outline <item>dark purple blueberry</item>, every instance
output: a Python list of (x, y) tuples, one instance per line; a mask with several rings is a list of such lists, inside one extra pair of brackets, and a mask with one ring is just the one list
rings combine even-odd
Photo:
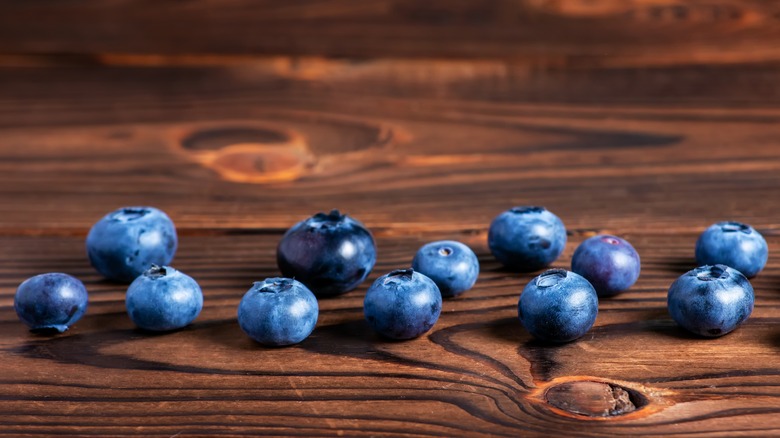
[(277, 260), (279, 268), (285, 277), (294, 278), (304, 284), (318, 296), (322, 297), (343, 294), (355, 288), (364, 281), (373, 268), (376, 261), (376, 248), (372, 235), (362, 223), (346, 215), (341, 215), (337, 209), (328, 214), (320, 213), (295, 225), (286, 232), (277, 247)]

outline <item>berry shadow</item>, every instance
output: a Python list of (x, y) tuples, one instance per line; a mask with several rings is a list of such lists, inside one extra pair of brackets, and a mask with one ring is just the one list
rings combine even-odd
[(67, 330), (61, 332), (60, 330), (53, 328), (37, 328), (35, 329), (30, 329), (29, 332), (30, 333), (37, 338), (50, 338), (67, 333)]
[(716, 339), (714, 338), (708, 338), (689, 332), (681, 327), (670, 318), (668, 319), (663, 319), (646, 321), (645, 330), (666, 337), (679, 340), (693, 340)]
[(695, 268), (699, 266), (698, 265), (694, 257), (669, 257), (658, 263), (662, 269), (681, 275), (686, 273)]
[(184, 330), (188, 328), (192, 330), (197, 330), (199, 338), (210, 341), (219, 346), (237, 350), (243, 350), (247, 351), (260, 350), (267, 348), (248, 337), (241, 329), (236, 318), (229, 318), (231, 319), (216, 320), (200, 322), (196, 322), (185, 328), (179, 330)]
[(514, 343), (519, 343), (528, 341), (531, 337), (526, 330), (525, 330), (517, 317), (507, 317), (488, 322), (486, 325), (489, 332), (492, 337)]

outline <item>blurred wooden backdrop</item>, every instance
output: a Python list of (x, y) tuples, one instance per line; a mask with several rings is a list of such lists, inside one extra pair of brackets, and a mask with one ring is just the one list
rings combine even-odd
[[(236, 435), (365, 436), (668, 435), (780, 435), (780, 263), (774, 254), (780, 243), (780, 1), (569, 0), (289, 1), (0, 0), (0, 364), (0, 434), (14, 436), (85, 435), (193, 436)], [(369, 281), (391, 269), (407, 266), (421, 243), (440, 238), (460, 239), (475, 248), (483, 267), (477, 286), (461, 298), (446, 301), (440, 322), (428, 336), (409, 342), (383, 342), (362, 321), (362, 297), (369, 282), (343, 297), (321, 301), (321, 320), (312, 336), (296, 348), (264, 349), (243, 336), (235, 320), (236, 305), (253, 281), (277, 274), (273, 250), (284, 229), (313, 213), (337, 207), (353, 215), (375, 231), (380, 259)], [(594, 233), (609, 232), (628, 238), (642, 254), (643, 274), (633, 291), (602, 301), (596, 326), (583, 340), (553, 347), (532, 341), (516, 320), (517, 297), (530, 277), (502, 271), (485, 248), (488, 222), (504, 209), (521, 204), (543, 204), (560, 216), (568, 227), (570, 244), (554, 266), (568, 267), (576, 244)], [(201, 281), (207, 301), (201, 317), (186, 330), (155, 336), (136, 331), (124, 313), (124, 286), (102, 280), (87, 263), (82, 242), (91, 224), (114, 207), (148, 203), (166, 210), (179, 226), (181, 246), (173, 265)], [(740, 330), (717, 340), (696, 339), (678, 330), (665, 311), (666, 287), (694, 264), (693, 247), (697, 234), (713, 221), (738, 219), (758, 227), (770, 243), (769, 267), (753, 281), (757, 294), (755, 313)], [(91, 295), (88, 315), (61, 337), (34, 337), (17, 320), (12, 307), (14, 289), (26, 276), (60, 270), (84, 279)], [(637, 410), (627, 413), (615, 406), (622, 387)]]

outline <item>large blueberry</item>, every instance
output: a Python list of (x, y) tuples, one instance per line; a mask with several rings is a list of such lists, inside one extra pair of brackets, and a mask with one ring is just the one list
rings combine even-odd
[(167, 331), (181, 328), (191, 323), (199, 314), (203, 306), (203, 295), (200, 287), (194, 279), (171, 267), (154, 265), (135, 280), (129, 287), (126, 294), (126, 308), (129, 316), (137, 326), (143, 329), (154, 331)]
[(510, 269), (521, 272), (531, 272), (545, 267), (557, 259), (565, 247), (567, 239), (566, 230), (562, 221), (555, 215), (544, 208), (535, 206), (523, 206), (513, 208), (497, 216), (490, 225), (488, 236), (488, 244), (492, 253), (498, 261)]
[(546, 271), (528, 283), (522, 292), (518, 305), (518, 315), (523, 326), (535, 337), (544, 341), (559, 342), (567, 342), (580, 338), (591, 328), (596, 319), (598, 311), (598, 299), (596, 291), (586, 279), (575, 273), (561, 269), (552, 269)]
[(473, 251), (467, 246), (459, 242), (446, 240), (428, 243), (420, 248), (413, 259), (412, 268), (416, 271), (425, 275), (435, 282), (444, 298), (456, 296), (472, 288), (477, 279), (479, 272), (479, 262)]
[(94, 225), (89, 232), (86, 242), (87, 251), (91, 263), (101, 274), (110, 279), (127, 283), (131, 282), (154, 264), (159, 265), (168, 265), (173, 258), (177, 248), (177, 234), (173, 222), (163, 211), (152, 207), (126, 207), (109, 213)]
[(735, 329), (751, 315), (754, 304), (754, 291), (748, 279), (737, 270), (724, 265), (715, 265), (696, 268), (679, 277), (669, 288), (667, 302), (669, 313), (679, 325), (689, 331), (705, 337), (715, 337), (724, 335)]
[(341, 215), (337, 209), (328, 214), (320, 213), (295, 225), (284, 234), (277, 248), (277, 260), (279, 268), (285, 277), (294, 278), (303, 283), (318, 296), (334, 296), (350, 291), (363, 282), (372, 269), (376, 261), (376, 247), (371, 233), (358, 221), (346, 215)]
[(14, 307), (19, 318), (33, 330), (38, 331), (55, 330), (62, 333), (82, 317), (87, 308), (88, 296), (86, 289), (82, 282), (72, 276), (61, 273), (47, 273), (32, 277), (26, 280), (18, 287), (14, 299)]
[(313, 293), (303, 284), (295, 280), (287, 278), (268, 278), (261, 282), (256, 282), (243, 297), (238, 308), (238, 322), (243, 331), (250, 337), (261, 344), (269, 346), (282, 346), (295, 344), (301, 342), (309, 336), (315, 327), (319, 313), (317, 300)]
[(575, 251), (572, 258), (572, 271), (582, 276), (590, 282), (600, 296), (611, 296), (628, 289), (636, 282), (640, 274), (640, 259), (638, 254), (631, 244), (622, 238), (610, 235), (599, 235), (587, 239), (580, 244)]
[(437, 321), (441, 313), (442, 301), (441, 293), (435, 283), (428, 277), (411, 269), (393, 271), (377, 279), (367, 291), (364, 302), (364, 314), (367, 321), (377, 332), (386, 337), (394, 339), (409, 339), (417, 337), (430, 330)]
[(761, 234), (750, 226), (739, 222), (719, 222), (711, 226), (704, 231), (697, 240), (695, 254), (697, 263), (701, 265), (709, 265), (722, 264), (733, 268), (739, 271), (748, 278), (755, 276), (764, 268), (768, 258), (768, 250), (767, 243)]

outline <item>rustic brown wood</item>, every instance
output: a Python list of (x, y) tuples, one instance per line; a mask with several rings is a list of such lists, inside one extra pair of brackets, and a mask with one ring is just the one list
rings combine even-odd
[(38, 53), (93, 54), (97, 53), (164, 54), (283, 54), (369, 57), (384, 56), (445, 56), (477, 58), (502, 57), (533, 59), (558, 65), (603, 62), (636, 63), (743, 62), (780, 59), (780, 4), (771, 0), (700, 0), (685, 2), (658, 0), (426, 0), (331, 0), (327, 1), (301, 0), (290, 2), (274, 0), (202, 0), (163, 2), (104, 0), (39, 0), (32, 2), (2, 0), (0, 4), (0, 53)]
[[(290, 436), (777, 436), (780, 432), (780, 207), (780, 11), (776, 2), (556, 1), (376, 1), (278, 2), (0, 1), (0, 120), (0, 365), (0, 436), (164, 436), (267, 435)], [(532, 340), (515, 317), (519, 292), (534, 274), (514, 274), (499, 267), (486, 248), (487, 224), (502, 210), (518, 204), (543, 204), (562, 217), (570, 233), (568, 246), (554, 266), (567, 268), (577, 243), (605, 231), (627, 237), (642, 255), (642, 275), (632, 291), (601, 301), (596, 325), (583, 339), (557, 347)], [(380, 260), (366, 283), (344, 296), (322, 300), (317, 330), (298, 347), (262, 348), (243, 335), (236, 322), (236, 305), (253, 281), (277, 274), (274, 249), (285, 228), (313, 213), (337, 207), (363, 221), (377, 236)], [(199, 280), (205, 293), (205, 310), (190, 328), (155, 336), (136, 330), (124, 312), (124, 287), (101, 279), (85, 259), (84, 238), (91, 224), (110, 209), (143, 203), (167, 210), (180, 230), (180, 248), (173, 265)], [(693, 248), (698, 232), (724, 218), (750, 222), (766, 236), (771, 250), (767, 269), (753, 280), (757, 300), (752, 317), (734, 333), (715, 339), (698, 339), (677, 328), (666, 312), (666, 290), (674, 279), (694, 266)], [(371, 281), (389, 270), (408, 266), (417, 248), (428, 240), (459, 239), (475, 249), (483, 269), (474, 290), (444, 303), (441, 319), (429, 334), (409, 342), (388, 342), (373, 334), (362, 318), (362, 297)], [(88, 314), (64, 335), (45, 336), (30, 334), (13, 313), (13, 293), (22, 279), (51, 270), (81, 277), (91, 294)]]

